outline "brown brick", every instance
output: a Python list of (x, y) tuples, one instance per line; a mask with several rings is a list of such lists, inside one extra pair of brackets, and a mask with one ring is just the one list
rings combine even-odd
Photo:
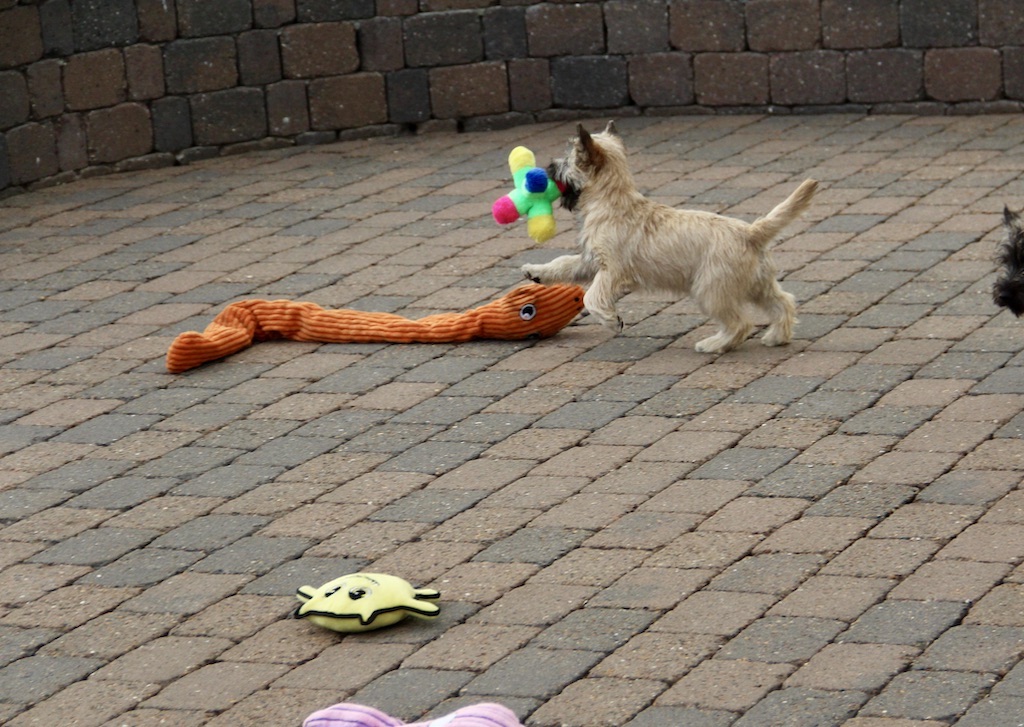
[(11, 179), (13, 184), (24, 184), (56, 174), (59, 170), (56, 149), (56, 140), (53, 126), (48, 123), (29, 123), (11, 129), (6, 136), (8, 148)]
[(41, 58), (43, 54), (42, 32), (37, 5), (23, 5), (0, 12), (0, 68), (9, 68), (33, 62)]
[(357, 49), (355, 28), (351, 23), (338, 22), (290, 26), (282, 31), (280, 40), (283, 69), (285, 78), (313, 78), (351, 73), (359, 67), (359, 57)]
[(846, 99), (844, 54), (836, 51), (818, 50), (812, 51), (773, 55), (770, 62), (770, 88), (773, 102), (785, 105), (838, 104)]
[(604, 26), (600, 4), (583, 4), (561, 5), (544, 4), (528, 8), (526, 14), (528, 45), (531, 56), (591, 55), (605, 53)]
[(164, 0), (135, 0), (138, 23), (139, 39), (144, 42), (161, 42), (170, 41), (177, 37), (177, 19), (175, 5)]
[(91, 112), (86, 115), (86, 131), (88, 142), (89, 160), (94, 163), (110, 163), (146, 154), (153, 150), (153, 129), (148, 109), (144, 104), (134, 103), (126, 103), (107, 109), (103, 109)]
[(310, 82), (308, 91), (311, 117), (311, 127), (316, 130), (329, 130), (360, 127), (387, 122), (387, 107), (383, 77), (375, 72), (320, 79)]
[(65, 171), (82, 169), (88, 165), (88, 153), (84, 119), (78, 114), (66, 114), (57, 119), (56, 130), (56, 138), (58, 161), (61, 170)]
[(265, 100), (261, 89), (241, 87), (197, 95), (190, 99), (195, 142), (200, 145), (216, 145), (234, 143), (262, 138), (267, 134)]
[(924, 64), (925, 89), (929, 97), (945, 102), (993, 100), (999, 96), (1002, 82), (1000, 51), (988, 48), (950, 48), (925, 51)]
[(281, 80), (282, 76), (281, 57), (278, 44), (278, 32), (274, 30), (255, 30), (241, 33), (237, 38), (238, 65), (241, 84), (249, 86), (261, 86)]
[(276, 28), (294, 21), (296, 16), (296, 7), (295, 0), (253, 0), (253, 15), (255, 28)]
[[(47, 59), (31, 65), (26, 72), (28, 83), (28, 89), (33, 118), (40, 119), (58, 115), (64, 110), (64, 100), (62, 82), (62, 63), (56, 59)], [(10, 97), (0, 94), (5, 99)]]
[(86, 110), (112, 106), (126, 100), (126, 81), (124, 61), (121, 51), (116, 49), (107, 49), (72, 56), (68, 58), (64, 70), (64, 84), (67, 107), (72, 110)]
[(227, 37), (178, 40), (164, 46), (164, 62), (166, 77), (167, 93), (172, 94), (195, 93), (213, 91), (234, 87), (238, 82), (236, 50), (234, 39)]
[(839, 49), (864, 49), (885, 48), (899, 45), (899, 11), (898, 0), (859, 0), (855, 3), (845, 0), (821, 0), (822, 35), (824, 47)]
[(697, 52), (702, 51), (743, 51), (746, 46), (744, 15), (744, 3), (740, 0), (672, 0), (670, 7), (670, 40), (673, 47), (685, 51)]
[(124, 49), (129, 98), (133, 100), (147, 100), (162, 97), (165, 91), (162, 52), (158, 46), (142, 44), (135, 44)]
[(430, 82), (431, 102), (434, 118), (460, 118), (508, 112), (508, 82), (504, 62), (487, 62), (472, 65), (431, 69), (429, 73)]
[(1024, 41), (1024, 8), (1018, 0), (978, 0), (978, 16), (979, 38), (981, 46), (993, 47), (1021, 45)]
[(747, 36), (750, 49), (756, 51), (810, 50), (817, 46), (821, 37), (819, 0), (749, 0), (746, 5)]
[(715, 106), (760, 105), (768, 103), (769, 98), (768, 75), (768, 59), (766, 55), (751, 53), (701, 53), (694, 57), (694, 88), (697, 102), (704, 105)]
[(0, 72), (0, 98), (4, 99), (0, 107), (0, 129), (10, 128), (28, 121), (32, 112), (29, 88), (24, 74), (14, 71)]
[(270, 135), (279, 136), (289, 136), (308, 131), (310, 127), (309, 113), (305, 83), (297, 80), (286, 80), (267, 86), (267, 111)]
[(418, 0), (377, 0), (376, 7), (376, 12), (378, 16), (401, 16), (414, 15), (419, 11)]
[(692, 104), (694, 99), (692, 61), (689, 53), (656, 53), (645, 55), (634, 56), (629, 60), (628, 67), (630, 96), (635, 104), (642, 106), (667, 106)]
[(537, 111), (550, 108), (552, 104), (552, 97), (550, 85), (550, 62), (545, 59), (516, 59), (507, 61), (510, 103), (512, 111)]
[(851, 102), (872, 103), (915, 101), (921, 99), (923, 94), (923, 54), (919, 51), (904, 49), (880, 49), (848, 53), (847, 58), (847, 97)]
[(402, 21), (398, 18), (378, 17), (360, 23), (358, 35), (361, 60), (361, 69), (369, 71), (390, 71), (402, 69), (405, 65), (402, 29)]

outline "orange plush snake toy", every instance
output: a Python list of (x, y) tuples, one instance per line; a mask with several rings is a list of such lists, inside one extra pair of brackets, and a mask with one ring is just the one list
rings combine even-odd
[(544, 338), (554, 335), (579, 314), (583, 307), (583, 289), (574, 285), (541, 285), (530, 283), (516, 288), (504, 296), (481, 307), (460, 313), (443, 313), (412, 320), (394, 314), (343, 309), (326, 310), (311, 302), (250, 299), (229, 304), (201, 333), (193, 331), (179, 333), (167, 353), (166, 366), (171, 373), (179, 373), (238, 351), (257, 341), (284, 339), (308, 342), (341, 343), (409, 343), (462, 342), (479, 339), (520, 340), (532, 337)]

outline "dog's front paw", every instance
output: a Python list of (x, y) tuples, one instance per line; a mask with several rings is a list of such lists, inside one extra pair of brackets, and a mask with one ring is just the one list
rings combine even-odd
[(521, 266), (521, 270), (527, 279), (535, 283), (542, 284), (545, 282), (542, 278), (539, 270), (540, 266), (529, 264)]

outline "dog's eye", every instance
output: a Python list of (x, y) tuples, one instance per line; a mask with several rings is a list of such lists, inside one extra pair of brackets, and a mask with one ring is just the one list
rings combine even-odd
[(525, 321), (530, 321), (536, 316), (537, 312), (536, 308), (534, 304), (525, 304), (519, 311), (520, 318)]

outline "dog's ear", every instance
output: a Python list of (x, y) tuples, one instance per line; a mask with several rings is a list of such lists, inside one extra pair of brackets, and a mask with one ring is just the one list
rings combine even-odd
[(580, 156), (588, 163), (591, 168), (596, 168), (602, 165), (604, 160), (604, 154), (602, 150), (582, 124), (578, 124), (578, 148)]
[(619, 136), (616, 125), (614, 120), (609, 120), (604, 131), (608, 134), (616, 136)]
[(1019, 214), (1011, 211), (1008, 206), (1004, 206), (1004, 224), (1011, 235), (1023, 232), (1024, 230), (1024, 225), (1023, 225)]

